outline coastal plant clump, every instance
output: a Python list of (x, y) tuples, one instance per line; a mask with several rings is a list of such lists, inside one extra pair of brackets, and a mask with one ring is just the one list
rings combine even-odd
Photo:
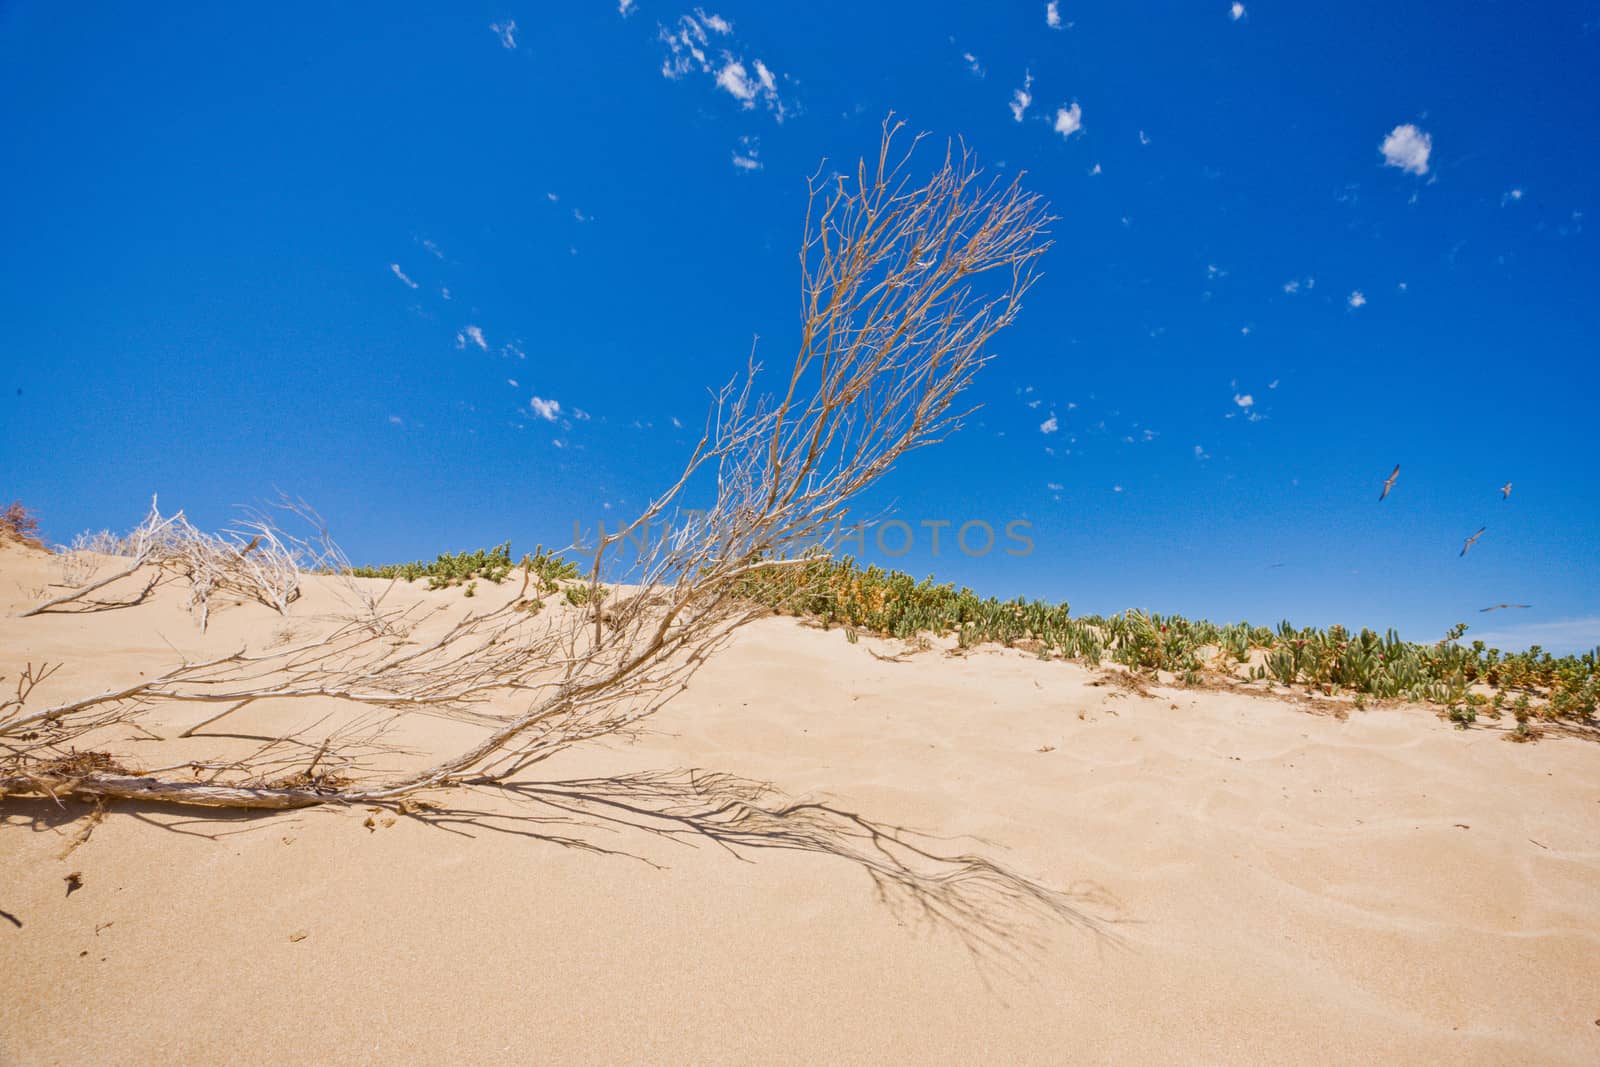
[(489, 550), (440, 554), (433, 562), (417, 561), (409, 563), (351, 567), (346, 571), (351, 577), (414, 581), (425, 577), (431, 590), (463, 585), (474, 590), (476, 581), (483, 580), (499, 585), (517, 570), (524, 571), (542, 594), (558, 592), (561, 587), (559, 583), (577, 579), (580, 573), (576, 564), (540, 547), (532, 554), (526, 554), (514, 565), (511, 560), (511, 542), (507, 541)]
[(34, 548), (42, 549), (46, 547), (38, 535), (39, 523), (37, 516), (18, 499), (0, 509), (0, 541), (12, 540)]
[(413, 582), (420, 578), (427, 578), (430, 589), (446, 588), (482, 579), (498, 585), (508, 577), (514, 566), (510, 557), (510, 541), (489, 550), (480, 549), (474, 552), (442, 553), (432, 562), (418, 561), (406, 563), (351, 568), (350, 576), (362, 578), (396, 579)]
[(1111, 616), (1071, 616), (1067, 603), (983, 598), (969, 590), (843, 559), (817, 558), (789, 568), (753, 572), (741, 584), (739, 593), (771, 610), (858, 632), (909, 640), (924, 635), (955, 636), (961, 649), (988, 643), (1029, 648), (1043, 658), (1068, 658), (1095, 667), (1108, 660), (1135, 672), (1193, 685), (1215, 680), (1283, 686), (1325, 696), (1406, 700), (1433, 705), (1462, 729), (1472, 725), (1480, 711), (1497, 719), (1509, 699), (1518, 727), (1517, 740), (1529, 740), (1534, 719), (1593, 725), (1600, 705), (1600, 650), (1557, 658), (1538, 647), (1506, 654), (1479, 641), (1461, 644), (1467, 627), (1458, 623), (1438, 643), (1422, 644), (1402, 640), (1395, 631), (1297, 628), (1285, 620), (1274, 629), (1243, 622), (1228, 625), (1132, 610)]

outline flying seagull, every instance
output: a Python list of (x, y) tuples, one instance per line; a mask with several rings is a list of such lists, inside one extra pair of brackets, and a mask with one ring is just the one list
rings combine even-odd
[(1397, 463), (1391, 474), (1383, 483), (1383, 488), (1379, 498), (1380, 502), (1386, 498), (1398, 478), (1401, 466)]
[(1503, 499), (1509, 499), (1512, 488), (1512, 482), (1507, 482), (1500, 490), (1502, 493)]
[(1460, 556), (1465, 556), (1470, 548), (1473, 546), (1485, 531), (1487, 527), (1480, 527), (1475, 533), (1466, 539), (1460, 553)]
[(1480, 609), (1480, 613), (1485, 613), (1503, 609), (1526, 609), (1531, 607), (1531, 605), (1523, 604), (1516, 604), (1503, 603)]

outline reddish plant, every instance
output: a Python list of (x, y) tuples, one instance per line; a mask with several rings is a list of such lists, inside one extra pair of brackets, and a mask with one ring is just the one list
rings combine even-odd
[(42, 549), (47, 548), (37, 534), (39, 523), (35, 514), (17, 499), (0, 511), (0, 540), (15, 540), (31, 547)]

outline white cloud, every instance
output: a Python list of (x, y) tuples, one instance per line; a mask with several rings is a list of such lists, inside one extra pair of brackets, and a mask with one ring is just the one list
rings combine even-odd
[(1230, 18), (1234, 21), (1239, 21), (1245, 16), (1246, 12), (1244, 4), (1236, 1), (1231, 6), (1229, 10)]
[(1249, 394), (1234, 393), (1233, 402), (1239, 407), (1243, 409), (1248, 409), (1253, 406), (1254, 402), (1253, 396)]
[(619, 13), (625, 18), (629, 16), (633, 11), (635, 7), (635, 0), (619, 0), (618, 9)]
[(488, 346), (485, 337), (481, 328), (475, 325), (469, 325), (456, 335), (456, 348), (463, 349), (469, 341), (484, 351), (488, 352)]
[(1197, 460), (1207, 460), (1211, 458), (1209, 454), (1205, 452), (1201, 445), (1197, 444), (1193, 446), (1193, 454)]
[(752, 106), (757, 90), (756, 82), (749, 77), (743, 64), (730, 58), (716, 75), (716, 83), (720, 87), (742, 101), (748, 106)]
[(967, 65), (971, 73), (980, 78), (985, 77), (985, 71), (980, 62), (974, 54), (967, 52), (962, 57), (964, 61)]
[(1279, 379), (1275, 379), (1268, 384), (1268, 390), (1274, 390), (1278, 387), (1279, 383)]
[(1138, 139), (1141, 146), (1147, 146), (1151, 144), (1151, 140), (1143, 129), (1138, 131)]
[(451, 290), (447, 287), (441, 287), (441, 298), (447, 301), (452, 299)]
[(1379, 147), (1385, 161), (1385, 165), (1397, 167), (1409, 173), (1420, 175), (1427, 174), (1432, 145), (1431, 136), (1414, 125), (1404, 124), (1394, 128)]
[(1283, 285), (1283, 291), (1287, 294), (1294, 294), (1300, 289), (1300, 283), (1298, 280), (1291, 280)]
[(1062, 22), (1059, 9), (1059, 0), (1049, 0), (1046, 6), (1046, 11), (1045, 18), (1048, 27), (1052, 29), (1060, 29), (1062, 26)]
[(1088, 173), (1092, 176), (1094, 176), (1102, 174), (1102, 167), (1100, 163), (1095, 163)]
[(498, 37), (503, 47), (507, 49), (515, 49), (517, 45), (515, 38), (516, 24), (515, 20), (508, 20), (505, 24), (491, 24), (490, 28)]
[(1502, 204), (1503, 206), (1509, 203), (1519, 201), (1524, 198), (1525, 192), (1521, 187), (1511, 189), (1502, 196)]
[(425, 249), (438, 259), (442, 260), (445, 258), (443, 253), (437, 245), (430, 239), (425, 239), (420, 242)]
[(399, 426), (404, 425), (404, 420), (398, 415), (392, 414), (388, 416), (388, 422), (393, 425)]
[(1022, 87), (1014, 91), (1011, 103), (1008, 105), (1016, 122), (1022, 122), (1026, 111), (1032, 102), (1031, 87), (1033, 80), (1030, 71), (1025, 71), (1025, 81)]
[(1059, 427), (1057, 418), (1053, 413), (1044, 421), (1039, 426), (1040, 432), (1046, 435), (1056, 433)]
[(1053, 492), (1057, 492), (1062, 491), (1064, 487), (1061, 483), (1049, 482), (1047, 484), (1047, 489)]
[(758, 57), (748, 67), (743, 58), (719, 46), (720, 58), (714, 60), (707, 51), (711, 46), (711, 35), (731, 36), (733, 23), (715, 14), (709, 15), (697, 7), (693, 15), (681, 15), (673, 28), (659, 27), (658, 38), (669, 50), (661, 69), (664, 78), (675, 79), (697, 71), (710, 76), (716, 85), (734, 97), (743, 109), (752, 109), (759, 103), (772, 113), (777, 121), (782, 122), (788, 112), (778, 90), (779, 77)]
[(515, 388), (519, 387), (519, 382), (515, 379), (508, 378), (506, 381), (509, 387)]
[(549, 201), (553, 203), (559, 201), (559, 195), (553, 192), (547, 192), (546, 196)]
[(1349, 307), (1353, 309), (1362, 307), (1367, 303), (1367, 299), (1360, 290), (1354, 290), (1349, 296), (1347, 302)]
[(670, 420), (672, 426), (676, 429), (682, 429), (684, 424), (674, 415)]
[(558, 401), (543, 399), (534, 395), (530, 400), (530, 406), (537, 417), (553, 422), (560, 416), (561, 407)]
[(1079, 104), (1075, 102), (1068, 107), (1059, 108), (1056, 114), (1054, 124), (1054, 130), (1067, 138), (1082, 129), (1081, 112)]
[(758, 138), (747, 136), (741, 136), (739, 140), (739, 147), (732, 152), (732, 163), (736, 168), (746, 171), (752, 171), (762, 169), (762, 164), (759, 160), (759, 142)]
[(390, 263), (390, 268), (393, 273), (400, 281), (413, 290), (418, 288), (418, 284), (408, 277), (401, 269), (397, 263)]

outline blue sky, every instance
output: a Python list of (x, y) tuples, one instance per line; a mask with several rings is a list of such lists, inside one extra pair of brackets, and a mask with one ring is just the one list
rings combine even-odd
[[(577, 5), (281, 5), (230, 11), (181, 3), (74, 8), (28, 1), (0, 6), (3, 394), (0, 493), (38, 508), (49, 536), (137, 521), (151, 494), (210, 526), (282, 486), (317, 505), (355, 558), (378, 562), (513, 540), (519, 552), (627, 514), (677, 469), (710, 387), (741, 368), (755, 333), (769, 367), (792, 357), (805, 179), (820, 162), (870, 152), (888, 110), (937, 137), (963, 136), (992, 168), (1026, 177), (1060, 217), (1041, 281), (974, 390), (983, 407), (962, 434), (901, 464), (863, 509), (893, 508), (918, 533), (909, 554), (867, 558), (990, 593), (1064, 599), (1083, 612), (1140, 607), (1224, 620), (1388, 626), (1425, 641), (1462, 619), (1504, 647), (1589, 648), (1600, 642), (1597, 421), (1600, 4), (1436, 5), (1147, 4), (691, 4), (611, 1)], [(967, 556), (949, 544), (955, 526), (1028, 521), (1032, 553)], [(1401, 480), (1380, 506), (1379, 483), (1398, 461)], [(935, 558), (926, 521), (951, 521)], [(1488, 531), (1464, 559), (1461, 540), (1481, 525)], [(1480, 615), (1501, 601), (1533, 608)]]

